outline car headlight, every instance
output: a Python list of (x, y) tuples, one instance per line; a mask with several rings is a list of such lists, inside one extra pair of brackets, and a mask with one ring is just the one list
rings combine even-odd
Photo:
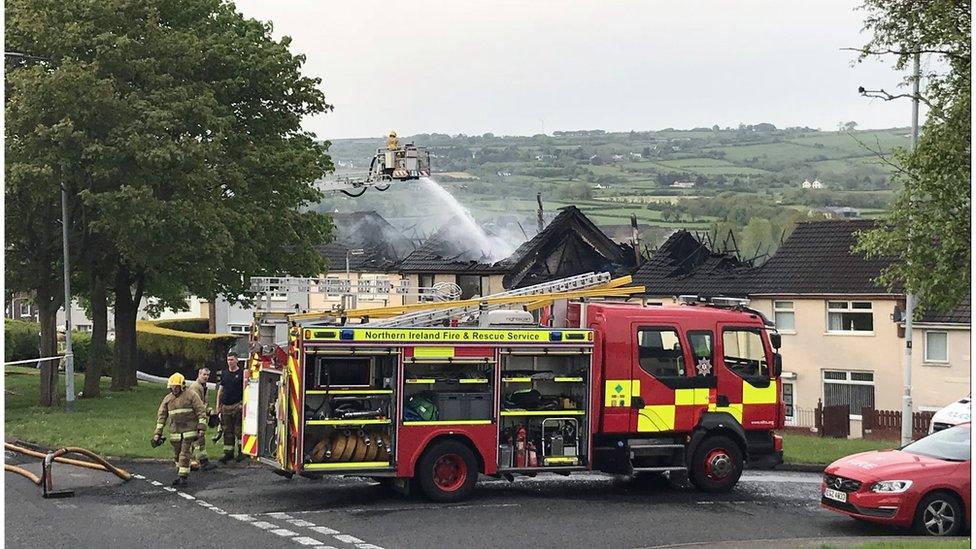
[(871, 485), (870, 491), (877, 493), (902, 493), (909, 489), (912, 486), (913, 482), (909, 480), (886, 480), (877, 482)]

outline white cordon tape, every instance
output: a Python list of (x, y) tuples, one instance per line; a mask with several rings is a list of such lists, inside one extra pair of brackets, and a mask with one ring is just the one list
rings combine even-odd
[(38, 363), (48, 361), (59, 360), (68, 356), (74, 356), (70, 354), (60, 355), (56, 356), (39, 358), (35, 359), (28, 359), (16, 361), (6, 362), (5, 361), (4, 366), (16, 365), (20, 364), (33, 363)]

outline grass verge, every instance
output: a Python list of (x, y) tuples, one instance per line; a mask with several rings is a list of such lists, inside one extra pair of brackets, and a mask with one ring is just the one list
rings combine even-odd
[(820, 465), (825, 466), (838, 459), (856, 453), (875, 450), (897, 448), (899, 445), (898, 441), (854, 439), (840, 439), (785, 433), (780, 433), (783, 438), (784, 463), (794, 465)]
[[(8, 440), (15, 438), (36, 443), (48, 447), (80, 446), (103, 455), (117, 457), (171, 459), (173, 449), (168, 443), (153, 450), (149, 443), (153, 432), (158, 406), (167, 390), (161, 385), (142, 382), (132, 391), (108, 391), (110, 380), (104, 377), (101, 384), (102, 396), (96, 399), (76, 399), (76, 412), (66, 413), (62, 408), (46, 408), (38, 406), (40, 378), (34, 368), (5, 367), (4, 375), (5, 389), (5, 433)], [(220, 456), (220, 443), (213, 443), (210, 439), (214, 431), (209, 429), (207, 444), (208, 454), (212, 459)], [(75, 386), (80, 389), (83, 385), (83, 375), (75, 375)]]

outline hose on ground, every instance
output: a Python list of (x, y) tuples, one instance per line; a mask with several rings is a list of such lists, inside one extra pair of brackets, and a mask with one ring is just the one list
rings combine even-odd
[(25, 477), (35, 484), (39, 486), (41, 484), (41, 480), (38, 476), (27, 470), (23, 468), (13, 465), (8, 464), (4, 464), (4, 470), (10, 472), (16, 473), (20, 475)]
[[(97, 463), (62, 457), (55, 458), (56, 463), (57, 462), (98, 470), (102, 470), (108, 472), (108, 469)], [(25, 455), (42, 459), (46, 457), (45, 453), (39, 452), (11, 444), (12, 443), (5, 443), (4, 445), (6, 449), (20, 453)]]
[[(83, 467), (96, 470), (100, 470), (112, 473), (126, 481), (131, 480), (132, 475), (126, 471), (116, 467), (94, 453), (82, 448), (72, 447), (68, 447), (54, 452), (53, 460), (57, 462)], [(43, 459), (47, 458), (48, 454), (28, 449), (9, 443), (4, 444), (6, 449), (26, 455)], [(83, 455), (92, 458), (96, 463), (68, 458), (60, 456), (67, 453), (71, 453)]]

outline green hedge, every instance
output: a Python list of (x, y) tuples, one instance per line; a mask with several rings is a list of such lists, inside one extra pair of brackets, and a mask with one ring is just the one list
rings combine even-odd
[(193, 318), (189, 319), (175, 319), (151, 321), (151, 324), (157, 327), (186, 332), (205, 334), (209, 334), (209, 319), (205, 318)]
[[(4, 323), (4, 358), (5, 362), (39, 358), (39, 335), (40, 329), (38, 323), (6, 319)], [(76, 372), (85, 372), (89, 360), (90, 354), (91, 333), (86, 332), (72, 331), (72, 348), (74, 356), (74, 368)], [(107, 341), (107, 359), (103, 369), (103, 374), (107, 375), (111, 370), (114, 341)]]
[(206, 318), (174, 321), (137, 321), (137, 342), (140, 370), (149, 374), (166, 377), (178, 371), (188, 377), (195, 377), (197, 369), (204, 366), (212, 368), (222, 368), (225, 363), (227, 353), (236, 343), (239, 337), (232, 334), (213, 334), (173, 329), (174, 324), (183, 327), (198, 328), (209, 322)]

